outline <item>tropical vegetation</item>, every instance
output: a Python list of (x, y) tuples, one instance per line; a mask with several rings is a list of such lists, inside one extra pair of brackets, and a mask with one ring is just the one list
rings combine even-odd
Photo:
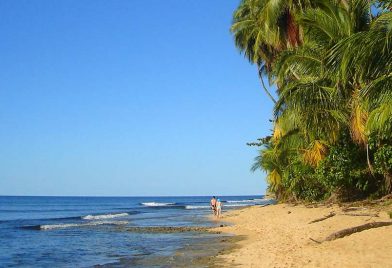
[[(255, 65), (263, 88), (273, 103), (274, 108), (271, 114), (273, 124), (271, 134), (252, 144), (261, 147), (252, 169), (260, 169), (266, 172), (270, 191), (276, 194), (278, 199), (323, 200), (334, 197), (340, 200), (350, 200), (368, 197), (378, 197), (392, 192), (392, 11), (392, 1), (343, 0), (242, 0), (234, 13), (231, 28), (235, 44), (248, 61)], [(268, 79), (270, 86), (264, 84), (263, 77)], [(270, 92), (271, 88), (275, 89), (276, 93)]]

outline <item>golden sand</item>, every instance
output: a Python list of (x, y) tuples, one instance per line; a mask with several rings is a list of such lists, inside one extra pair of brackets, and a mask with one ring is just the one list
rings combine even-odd
[[(230, 226), (216, 228), (220, 231), (246, 237), (237, 243), (239, 245), (231, 251), (218, 256), (214, 263), (219, 263), (221, 267), (351, 267), (392, 267), (392, 226), (376, 228), (363, 231), (332, 241), (323, 241), (332, 233), (348, 228), (372, 222), (392, 221), (386, 211), (390, 211), (391, 207), (381, 209), (360, 207), (355, 210), (347, 211), (340, 207), (336, 206), (312, 208), (308, 208), (302, 205), (292, 206), (284, 204), (263, 207), (251, 207), (226, 213), (221, 220), (234, 224)], [(336, 215), (322, 221), (310, 224), (311, 221), (330, 214), (335, 213)], [(317, 241), (322, 243), (313, 242)]]

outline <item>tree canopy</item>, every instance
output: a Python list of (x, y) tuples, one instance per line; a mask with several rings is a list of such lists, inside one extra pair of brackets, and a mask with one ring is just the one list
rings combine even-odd
[(271, 136), (251, 145), (260, 145), (259, 155), (255, 159), (252, 170), (262, 169), (266, 172), (270, 191), (274, 192), (280, 199), (322, 200), (333, 196), (345, 200), (384, 195), (392, 192), (392, 28), (391, 1), (345, 0), (318, 0), (314, 1), (300, 0), (285, 1), (275, 0), (242, 0), (234, 14), (231, 28), (236, 46), (249, 62), (258, 66), (258, 75), (267, 77), (276, 90), (277, 99), (265, 88), (275, 105), (271, 115), (273, 124)]

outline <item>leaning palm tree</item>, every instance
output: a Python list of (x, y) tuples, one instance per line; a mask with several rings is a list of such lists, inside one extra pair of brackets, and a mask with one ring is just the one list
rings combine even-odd
[(276, 101), (265, 85), (263, 79), (263, 75), (270, 70), (271, 66), (276, 54), (278, 53), (278, 49), (266, 42), (266, 34), (264, 28), (264, 22), (262, 17), (260, 16), (265, 5), (264, 1), (256, 0), (243, 0), (233, 15), (233, 22), (231, 27), (231, 31), (234, 35), (235, 44), (250, 62), (256, 64), (258, 68), (258, 74), (263, 88), (270, 99), (275, 103)]
[(289, 47), (295, 47), (302, 43), (300, 29), (295, 20), (295, 16), (296, 12), (310, 6), (311, 1), (307, 0), (288, 1), (286, 0), (242, 0), (238, 8), (234, 13), (231, 31), (233, 33), (236, 45), (244, 54), (251, 63), (255, 63), (258, 68), (258, 74), (264, 90), (271, 100), (276, 104), (276, 101), (265, 85), (263, 78), (264, 75), (270, 76), (271, 70), (271, 66), (279, 52)]

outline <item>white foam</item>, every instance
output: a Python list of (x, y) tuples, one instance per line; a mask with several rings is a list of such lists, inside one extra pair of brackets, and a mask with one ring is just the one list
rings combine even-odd
[(203, 209), (210, 208), (210, 206), (197, 206), (191, 205), (187, 205), (186, 204), (185, 209)]
[(225, 202), (229, 203), (254, 203), (258, 201), (255, 200), (229, 200)]
[(56, 229), (64, 228), (77, 227), (82, 225), (80, 224), (55, 224), (51, 225), (41, 225), (40, 228), (41, 230), (45, 230)]
[[(247, 204), (241, 203), (239, 204), (222, 204), (223, 209), (225, 207), (240, 207), (251, 206), (255, 204)], [(185, 209), (207, 209), (211, 207), (209, 206), (204, 206), (200, 205), (202, 206), (192, 205), (187, 205), (186, 204)]]
[(60, 224), (44, 225), (40, 225), (40, 229), (43, 230), (61, 229), (65, 228), (80, 227), (90, 226), (103, 225), (125, 225), (129, 223), (126, 221), (94, 221), (96, 222), (91, 222), (78, 224), (74, 223), (66, 224)]
[(252, 206), (255, 204), (225, 204), (227, 205), (223, 205), (223, 207), (241, 207), (248, 206)]
[(168, 206), (175, 205), (175, 203), (167, 203), (151, 202), (144, 202), (146, 203), (141, 203), (142, 205), (152, 207), (164, 206)]
[(117, 214), (111, 214), (93, 215), (89, 215), (82, 217), (82, 219), (87, 220), (93, 220), (110, 219), (120, 217), (124, 217), (130, 215), (127, 213), (119, 213)]

